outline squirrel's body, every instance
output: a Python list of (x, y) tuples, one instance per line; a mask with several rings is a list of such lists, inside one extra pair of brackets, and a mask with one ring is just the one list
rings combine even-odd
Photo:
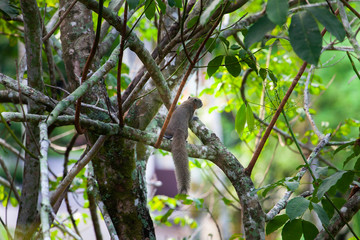
[(178, 192), (182, 194), (187, 194), (190, 187), (190, 173), (188, 161), (188, 154), (186, 148), (186, 140), (188, 136), (188, 129), (189, 123), (193, 116), (196, 109), (202, 107), (202, 103), (200, 99), (196, 98), (189, 97), (188, 99), (175, 109), (165, 132), (165, 137), (169, 139), (173, 138), (171, 151), (173, 155), (173, 161), (174, 159), (176, 178), (177, 182)]

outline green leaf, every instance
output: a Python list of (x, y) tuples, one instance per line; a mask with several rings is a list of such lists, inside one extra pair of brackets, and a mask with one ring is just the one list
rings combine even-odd
[(348, 190), (351, 183), (353, 182), (355, 173), (351, 171), (349, 171), (344, 174), (343, 175), (339, 180), (336, 185), (337, 189), (341, 192), (344, 193)]
[(145, 7), (146, 11), (145, 9), (145, 14), (146, 18), (148, 18), (150, 20), (154, 17), (156, 8), (154, 1), (155, 0), (146, 0)]
[(218, 69), (221, 66), (222, 62), (222, 61), (224, 57), (225, 56), (222, 55), (218, 56), (211, 60), (208, 64), (207, 69), (207, 73), (210, 78)]
[(237, 50), (241, 48), (239, 45), (235, 44), (231, 45), (230, 49), (233, 50)]
[(270, 21), (266, 15), (265, 15), (262, 17), (249, 28), (248, 32), (245, 37), (244, 42), (246, 48), (250, 48), (252, 44), (253, 44), (261, 40), (262, 40), (266, 33), (272, 30), (276, 25)]
[(277, 84), (278, 80), (271, 70), (268, 70), (268, 73), (270, 78), (273, 82), (275, 87), (277, 87)]
[(295, 220), (287, 222), (283, 228), (282, 233), (282, 239), (285, 240), (297, 240), (301, 238), (302, 234), (302, 221), (299, 219), (295, 219)]
[(354, 144), (355, 143), (351, 142), (340, 146), (335, 150), (333, 155), (334, 155), (340, 151), (346, 148), (346, 147)]
[(226, 56), (225, 59), (225, 64), (226, 68), (231, 75), (235, 77), (236, 77), (240, 74), (241, 70), (241, 66), (238, 60), (235, 56)]
[(308, 199), (301, 197), (295, 197), (289, 201), (286, 207), (286, 213), (289, 217), (291, 221), (292, 220), (300, 216), (308, 209), (310, 202)]
[(360, 159), (359, 157), (356, 161), (355, 166), (354, 164), (354, 169), (358, 171), (360, 170)]
[(219, 39), (225, 44), (228, 49), (229, 47), (230, 43), (225, 37), (221, 36), (219, 36)]
[(269, 0), (266, 7), (266, 13), (269, 19), (274, 23), (278, 25), (283, 25), (286, 21), (286, 19), (288, 11), (288, 1), (286, 0)]
[(329, 177), (323, 180), (323, 181), (319, 187), (318, 190), (317, 195), (318, 199), (321, 199), (326, 192), (333, 186), (334, 186), (343, 175), (344, 173), (345, 175), (346, 171), (340, 171), (335, 173)]
[(200, 22), (201, 25), (205, 25), (209, 20), (210, 18), (213, 14), (219, 7), (223, 1), (224, 0), (212, 0), (210, 4), (201, 15)]
[(353, 148), (354, 152), (356, 155), (357, 157), (360, 153), (360, 146), (359, 146), (357, 141), (356, 141)]
[(267, 73), (267, 69), (263, 68), (262, 67), (259, 71), (260, 76), (264, 81), (266, 79)]
[(306, 240), (311, 240), (315, 239), (315, 238), (319, 232), (316, 226), (312, 223), (308, 221), (304, 220), (302, 220), (302, 227), (304, 238)]
[(321, 203), (323, 207), (323, 208), (327, 214), (330, 219), (333, 216), (334, 212), (334, 208), (330, 202), (329, 203), (328, 199), (324, 198), (321, 201)]
[(194, 200), (194, 202), (196, 209), (202, 209), (203, 207), (204, 199), (196, 198), (192, 199)]
[(243, 49), (240, 49), (239, 54), (238, 52), (238, 57), (239, 55), (240, 59), (244, 59), (249, 57), (247, 51)]
[(2, 0), (1, 2), (0, 0), (0, 12), (4, 13), (5, 14), (9, 17), (11, 18), (15, 18), (18, 14), (19, 16), (19, 12), (16, 6), (13, 5), (6, 0)]
[(270, 234), (278, 229), (282, 226), (287, 222), (289, 218), (288, 217), (286, 214), (282, 214), (284, 215), (279, 215), (274, 218), (267, 223), (266, 228), (266, 235)]
[(310, 8), (306, 10), (310, 12), (315, 16), (315, 17), (326, 29), (328, 31), (334, 36), (341, 42), (344, 40), (345, 36), (345, 30), (343, 26), (337, 18), (337, 17), (332, 14), (328, 9), (321, 7), (317, 8)]
[(168, 221), (168, 217), (174, 212), (174, 209), (171, 208), (162, 216), (160, 221), (163, 223), (167, 222)]
[(206, 49), (210, 52), (211, 52), (215, 49), (216, 45), (216, 40), (218, 39), (214, 38), (209, 38), (207, 42), (205, 44)]
[(295, 52), (300, 58), (309, 63), (315, 65), (318, 63), (321, 52), (322, 46), (322, 38), (316, 22), (313, 16), (309, 12), (305, 11), (296, 14), (292, 16), (291, 23), (289, 28), (289, 32), (290, 42)]
[(188, 29), (192, 28), (198, 21), (199, 20), (199, 16), (196, 16), (194, 17), (190, 20), (188, 21), (187, 26)]
[(314, 203), (312, 203), (312, 205), (314, 209), (314, 210), (317, 214), (322, 223), (326, 226), (328, 226), (329, 222), (329, 219), (327, 214), (323, 208), (318, 204)]
[(141, 0), (127, 0), (128, 6), (129, 4), (129, 9), (131, 10), (136, 8), (138, 5), (140, 1)]
[(235, 122), (235, 128), (240, 137), (242, 136), (242, 133), (245, 125), (246, 119), (246, 108), (245, 104), (243, 104), (238, 111), (236, 115)]
[(256, 65), (256, 61), (249, 57), (242, 60), (252, 69), (257, 73), (255, 74), (258, 74), (258, 70)]
[(295, 181), (285, 181), (284, 183), (290, 191), (295, 191), (299, 186), (299, 182)]
[(182, 4), (181, 0), (168, 0), (168, 3), (170, 7), (174, 7), (174, 6), (178, 8), (182, 8)]
[(158, 5), (160, 9), (162, 14), (166, 14), (166, 4), (160, 0), (156, 0), (157, 4)]
[(224, 197), (222, 199), (225, 204), (229, 206), (231, 205), (233, 201), (228, 199)]
[(248, 119), (246, 119), (250, 133), (251, 132), (254, 130), (254, 116), (251, 108), (249, 104), (248, 104), (246, 108), (246, 118)]
[(329, 167), (327, 166), (325, 167), (317, 167), (315, 170), (316, 174), (320, 176), (322, 175), (326, 175), (328, 171)]

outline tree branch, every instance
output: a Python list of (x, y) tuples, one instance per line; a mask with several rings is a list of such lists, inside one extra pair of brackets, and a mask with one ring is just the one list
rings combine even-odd
[(216, 158), (211, 161), (217, 165), (225, 174), (229, 179), (234, 187), (241, 202), (243, 213), (243, 221), (246, 239), (265, 239), (264, 233), (265, 215), (259, 203), (252, 180), (249, 176), (245, 174), (244, 168), (231, 152), (225, 147), (217, 136), (202, 123), (197, 120), (195, 121), (191, 121), (190, 126), (191, 130), (197, 135), (204, 144), (211, 146), (216, 150)]
[(310, 102), (310, 95), (309, 91), (310, 81), (313, 75), (315, 69), (315, 65), (311, 65), (306, 81), (304, 89), (304, 109), (307, 117), (316, 135), (321, 139), (324, 137), (323, 133), (320, 131), (319, 130), (316, 125), (315, 122), (312, 117), (309, 110)]
[[(50, 114), (50, 115), (47, 121), (48, 126), (49, 126), (54, 123), (56, 119), (60, 114), (62, 112), (66, 109), (78, 99), (82, 96), (92, 87), (106, 74), (113, 68), (115, 67), (117, 61), (117, 57), (119, 53), (119, 46), (117, 46), (114, 50), (109, 58), (104, 65), (103, 65), (86, 81), (68, 96), (59, 102)], [(0, 76), (1, 78), (1, 73)]]
[[(127, 44), (132, 51), (136, 53), (136, 54), (142, 62), (148, 71), (151, 77), (155, 83), (158, 91), (166, 107), (170, 109), (171, 101), (171, 95), (170, 90), (158, 66), (147, 49), (144, 47), (144, 43), (138, 38), (134, 32), (131, 32), (127, 26), (126, 31), (126, 36)], [(121, 19), (114, 13), (107, 8), (105, 6), (103, 9), (103, 17), (109, 24), (113, 26), (121, 33), (122, 31), (124, 21)], [(98, 12), (98, 5), (97, 1), (93, 0), (78, 0), (82, 3), (89, 9), (95, 12)]]
[[(142, 131), (128, 126), (124, 126), (124, 127), (119, 133), (119, 128), (118, 124), (106, 123), (100, 121), (82, 118), (80, 118), (81, 124), (85, 126), (90, 130), (95, 133), (103, 135), (114, 135), (119, 134), (123, 137), (134, 141), (141, 142), (147, 145), (154, 146), (156, 142), (158, 136), (155, 134)], [(216, 152), (214, 148), (209, 146), (200, 146), (191, 144), (187, 144), (187, 149), (190, 157), (213, 160), (216, 159)], [(5, 119), (7, 121), (23, 122), (24, 120), (23, 114), (19, 113), (9, 112), (3, 112), (2, 115)], [(74, 121), (74, 116), (59, 116), (54, 124), (56, 126), (73, 125)], [(38, 122), (46, 119), (48, 116), (42, 115), (26, 114), (26, 120), (32, 122)], [(163, 143), (161, 144), (160, 148), (167, 151), (171, 151), (171, 140), (164, 139)]]
[[(266, 215), (266, 221), (270, 221), (271, 220), (283, 209), (284, 209), (291, 195), (294, 191), (293, 191), (288, 190), (285, 194), (281, 200), (275, 204), (275, 205)], [(321, 149), (325, 147), (330, 140), (331, 136), (331, 134), (327, 134), (318, 144), (313, 151), (309, 156), (307, 159), (308, 164), (310, 165), (317, 156), (321, 150)], [(294, 178), (299, 182), (306, 172), (308, 168), (304, 167), (303, 167), (296, 175)]]
[(359, 210), (360, 208), (360, 194), (358, 193), (349, 199), (343, 206), (340, 210), (342, 216), (341, 218), (339, 214), (336, 214), (331, 218), (329, 226), (327, 228), (329, 232), (327, 233), (325, 230), (321, 230), (320, 232), (315, 239), (316, 240), (323, 240), (332, 239), (332, 238), (329, 234), (329, 233), (333, 236), (336, 236), (339, 232), (344, 226), (345, 224), (344, 220), (348, 223)]
[(50, 221), (49, 217), (51, 212), (50, 200), (49, 197), (48, 166), (47, 160), (48, 150), (50, 143), (48, 136), (48, 131), (47, 126), (45, 122), (40, 122), (39, 126), (40, 132), (40, 151), (41, 155), (40, 160), (40, 175), (41, 197), (42, 195), (41, 202), (41, 208), (40, 213), (42, 228), (42, 232), (44, 240), (50, 240)]

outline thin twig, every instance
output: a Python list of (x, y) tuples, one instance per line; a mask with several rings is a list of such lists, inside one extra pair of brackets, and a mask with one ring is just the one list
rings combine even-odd
[(310, 81), (313, 75), (315, 69), (315, 65), (311, 65), (306, 81), (304, 89), (304, 109), (307, 117), (316, 135), (321, 139), (323, 138), (323, 134), (317, 127), (311, 115), (309, 110), (310, 98), (309, 88), (311, 84), (310, 85)]
[(246, 174), (250, 176), (253, 168), (269, 136), (271, 131), (275, 124), (292, 92), (297, 84), (297, 83), (305, 70), (307, 65), (307, 61), (304, 61), (293, 81), (286, 94), (280, 104), (264, 134), (264, 135), (255, 151), (251, 160), (248, 166), (245, 170)]
[(360, 15), (349, 3), (345, 0), (341, 0), (341, 1), (350, 11), (354, 13), (357, 17), (358, 18), (360, 19)]
[(117, 81), (117, 96), (118, 108), (118, 112), (119, 124), (120, 128), (123, 128), (124, 124), (123, 115), (122, 105), (121, 88), (121, 69), (122, 65), (124, 48), (125, 44), (126, 36), (127, 11), (128, 7), (127, 1), (125, 2), (124, 11), (124, 17), (122, 30), (121, 37), (120, 49), (118, 62)]
[[(97, 47), (99, 43), (100, 36), (101, 30), (101, 26), (103, 7), (103, 0), (99, 0), (99, 5), (97, 27), (96, 32), (95, 39), (93, 43), (92, 48), (86, 62), (82, 72), (81, 83), (82, 84), (86, 81), (87, 75), (93, 58), (94, 58)], [(86, 131), (81, 128), (79, 121), (80, 114), (81, 108), (81, 103), (82, 97), (81, 97), (77, 100), (76, 104), (75, 119), (75, 124), (74, 124), (76, 129), (79, 134), (82, 134)]]
[(50, 200), (52, 206), (53, 205), (54, 205), (61, 196), (63, 193), (71, 183), (75, 177), (88, 163), (97, 153), (100, 149), (105, 141), (107, 137), (108, 136), (101, 135), (87, 154), (81, 159), (80, 159), (76, 165), (72, 167), (72, 168), (64, 179), (65, 180), (61, 181), (57, 188), (53, 193)]
[(10, 190), (14, 192), (15, 197), (18, 202), (20, 202), (20, 197), (15, 185), (14, 186), (14, 182), (9, 170), (8, 169), (6, 165), (4, 160), (0, 157), (0, 165), (2, 168), (7, 178), (8, 183), (9, 181), (10, 186)]

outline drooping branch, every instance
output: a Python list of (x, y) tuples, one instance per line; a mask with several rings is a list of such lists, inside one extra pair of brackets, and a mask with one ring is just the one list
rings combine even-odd
[(55, 191), (51, 194), (50, 201), (51, 206), (53, 206), (65, 191), (79, 172), (86, 166), (89, 162), (97, 153), (100, 149), (105, 140), (106, 140), (107, 136), (101, 135), (94, 144), (88, 153), (74, 165), (66, 176), (60, 183), (57, 187)]

